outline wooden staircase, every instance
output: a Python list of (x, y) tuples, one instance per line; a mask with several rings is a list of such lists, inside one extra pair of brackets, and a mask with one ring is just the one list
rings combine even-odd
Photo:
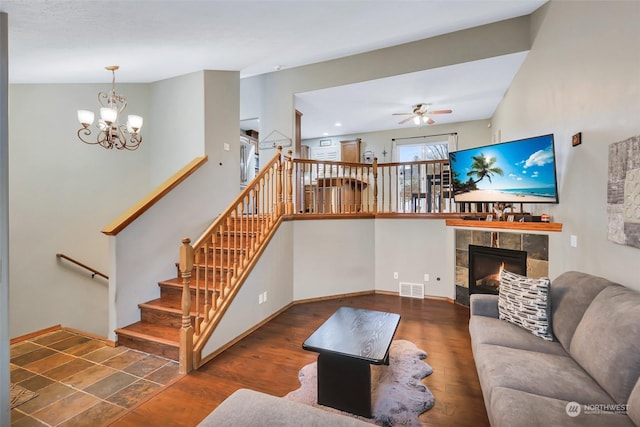
[[(148, 353), (178, 361), (180, 344), (180, 329), (182, 325), (182, 299), (183, 281), (177, 264), (177, 277), (159, 282), (160, 292), (160, 298), (138, 304), (140, 311), (140, 321), (116, 330), (118, 345), (122, 345)], [(210, 247), (206, 267), (203, 259), (199, 264), (194, 262), (193, 279), (190, 285), (192, 306), (191, 307), (191, 325), (197, 330), (197, 325), (204, 320), (205, 287), (196, 281), (196, 271), (200, 271), (200, 278), (206, 275), (212, 275), (215, 269), (215, 282), (221, 286), (227, 276), (234, 273), (234, 267), (231, 260), (237, 259), (239, 255), (248, 253), (245, 246), (253, 245), (256, 238), (256, 233), (245, 231), (246, 227), (242, 226), (242, 231), (229, 230), (217, 234), (217, 241), (220, 247)], [(206, 300), (211, 305), (219, 293), (217, 286), (215, 291), (208, 288)], [(198, 301), (199, 311), (195, 311), (195, 301)], [(229, 240), (233, 240), (234, 246), (229, 245)]]
[(180, 362), (179, 373), (186, 373), (198, 368), (202, 361), (202, 350), (280, 225), (285, 213), (291, 214), (293, 210), (291, 176), (292, 171), (289, 166), (286, 183), (284, 172), (284, 159), (290, 167), (292, 156), (291, 151), (286, 159), (282, 155), (282, 148), (278, 147), (277, 154), (268, 162), (254, 179), (193, 243), (190, 238), (183, 238), (179, 249), (179, 259), (176, 277), (159, 282), (160, 297), (138, 305), (140, 312), (140, 321), (115, 330), (118, 344)]

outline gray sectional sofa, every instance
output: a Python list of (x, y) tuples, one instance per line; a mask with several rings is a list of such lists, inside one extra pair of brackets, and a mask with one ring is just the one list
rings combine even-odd
[(640, 293), (604, 279), (579, 272), (566, 272), (552, 282), (550, 288), (551, 310), (550, 319), (555, 341), (546, 341), (518, 326), (499, 319), (498, 295), (471, 295), (471, 315), (469, 327), (476, 366), (490, 423), (494, 426), (640, 426)]

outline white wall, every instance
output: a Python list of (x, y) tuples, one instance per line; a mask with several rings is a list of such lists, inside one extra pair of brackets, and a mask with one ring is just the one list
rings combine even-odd
[[(149, 191), (148, 158), (151, 144), (143, 130), (144, 141), (137, 151), (119, 151), (83, 144), (76, 135), (79, 125), (76, 118), (76, 109), (98, 110), (97, 91), (110, 89), (110, 85), (87, 84), (83, 85), (10, 85), (9, 124), (10, 259), (11, 337), (18, 336), (58, 324), (101, 335), (107, 335), (107, 282), (98, 277), (91, 280), (89, 272), (75, 268), (67, 262), (56, 260), (56, 253), (64, 253), (104, 273), (108, 273), (108, 239), (99, 231)], [(118, 84), (116, 90), (128, 97), (129, 105), (126, 111), (148, 117), (148, 85), (140, 84)]]
[(375, 235), (373, 218), (360, 220), (314, 220), (294, 221), (293, 246), (294, 250), (292, 264), (293, 268), (294, 300), (298, 300), (372, 290), (375, 283), (374, 271)]
[[(10, 370), (9, 366), (10, 352), (9, 305), (9, 220), (8, 215), (9, 211), (8, 202), (9, 198), (8, 171), (8, 17), (6, 13), (0, 11), (0, 395), (8, 397), (10, 386)], [(0, 404), (0, 425), (9, 425), (11, 416), (10, 407), (8, 400), (3, 398)]]
[(211, 161), (215, 166), (215, 170), (208, 185), (203, 190), (209, 192), (208, 197), (213, 196), (213, 208), (211, 212), (218, 214), (228, 207), (229, 203), (238, 195), (240, 186), (240, 169), (239, 165), (240, 149), (239, 128), (240, 124), (239, 113), (240, 109), (239, 92), (239, 73), (231, 71), (205, 71), (204, 78), (204, 90), (205, 100), (204, 111), (205, 151)]
[(146, 143), (151, 145), (150, 156), (150, 179), (152, 188), (159, 185), (195, 158), (201, 156), (205, 153), (205, 147), (204, 108), (205, 104), (204, 81), (204, 72), (201, 71), (152, 83), (149, 97), (150, 115), (148, 120), (145, 116)]
[[(533, 33), (535, 37), (532, 49), (493, 118), (493, 130), (501, 132), (503, 141), (554, 132), (558, 163), (560, 203), (556, 206), (538, 206), (537, 210), (551, 213), (554, 220), (564, 224), (563, 233), (550, 240), (550, 276), (554, 277), (566, 270), (575, 269), (602, 276), (640, 290), (637, 262), (640, 258), (639, 249), (611, 243), (607, 239), (607, 216), (606, 212), (608, 145), (640, 133), (640, 1), (610, 1), (574, 2), (552, 1), (535, 14)], [(571, 136), (582, 131), (582, 145), (572, 147)], [(578, 248), (572, 248), (569, 244), (571, 234), (578, 237)]]
[[(404, 282), (424, 284), (424, 292), (425, 296), (444, 297), (455, 299), (455, 250), (453, 242), (453, 229), (445, 226), (444, 220), (406, 219), (375, 219), (375, 256), (372, 267), (375, 271), (375, 289), (381, 291), (399, 292), (399, 283)], [(424, 274), (429, 274), (429, 281), (424, 281)], [(398, 279), (394, 279), (394, 272), (398, 272)]]

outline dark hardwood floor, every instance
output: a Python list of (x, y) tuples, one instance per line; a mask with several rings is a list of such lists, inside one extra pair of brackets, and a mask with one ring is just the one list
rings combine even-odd
[(302, 350), (301, 343), (340, 306), (348, 306), (399, 313), (402, 318), (394, 339), (408, 339), (429, 354), (426, 360), (435, 371), (422, 381), (434, 394), (436, 402), (434, 407), (421, 415), (420, 420), (424, 426), (489, 426), (473, 359), (468, 334), (468, 308), (439, 300), (403, 298), (387, 295), (366, 295), (361, 296), (295, 305), (208, 363), (197, 371), (182, 377), (149, 400), (107, 425), (118, 426), (160, 425), (165, 426), (195, 426), (229, 395), (239, 388), (248, 388), (281, 397), (300, 386), (296, 375), (303, 366), (316, 360), (317, 354)]

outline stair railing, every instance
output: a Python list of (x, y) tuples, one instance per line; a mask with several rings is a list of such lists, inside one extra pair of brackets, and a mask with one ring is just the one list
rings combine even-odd
[[(285, 175), (282, 148), (278, 148), (278, 152), (274, 157), (228, 207), (192, 245), (190, 238), (182, 239), (179, 267), (183, 285), (182, 296), (182, 319), (179, 360), (181, 373), (186, 373), (200, 366), (202, 349), (262, 252), (282, 221), (284, 211), (292, 211), (289, 194), (286, 206), (284, 201)], [(288, 166), (291, 162), (291, 151), (285, 159)], [(287, 180), (292, 176), (288, 172)]]

